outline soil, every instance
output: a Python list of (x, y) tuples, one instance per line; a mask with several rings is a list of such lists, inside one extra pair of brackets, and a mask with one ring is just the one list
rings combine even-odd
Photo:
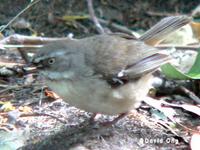
[[(17, 108), (22, 105), (31, 107), (35, 111), (43, 110), (40, 115), (21, 117), (14, 124), (17, 130), (24, 130), (24, 135), (25, 139), (22, 149), (27, 150), (33, 149), (41, 150), (45, 149), (54, 150), (64, 150), (68, 149), (73, 150), (104, 150), (131, 150), (142, 149), (146, 150), (167, 149), (189, 149), (188, 141), (179, 136), (175, 136), (171, 131), (157, 122), (153, 121), (149, 113), (142, 111), (138, 113), (133, 113), (122, 119), (114, 125), (107, 127), (100, 126), (99, 122), (112, 119), (113, 117), (101, 115), (94, 124), (90, 124), (89, 119), (91, 114), (67, 105), (67, 104), (59, 100), (55, 101), (48, 97), (43, 95), (43, 89), (41, 89), (42, 79), (33, 79), (33, 85), (24, 86), (26, 82), (32, 79), (32, 76), (20, 76), (18, 77), (0, 77), (1, 82), (5, 82), (8, 86), (18, 85), (18, 88), (8, 89), (4, 92), (0, 91), (2, 95), (9, 95), (6, 99), (12, 99)], [(96, 34), (98, 34), (93, 22), (87, 18), (78, 20), (62, 19), (62, 16), (88, 16), (87, 1), (77, 0), (41, 0), (30, 8), (17, 18), (15, 22), (2, 32), (5, 37), (13, 34), (34, 35), (48, 37), (64, 37), (73, 32), (74, 38), (80, 38)], [(173, 0), (169, 1), (155, 0), (148, 1), (144, 0), (94, 0), (94, 9), (97, 17), (105, 20), (111, 23), (115, 23), (138, 32), (146, 30), (156, 23), (162, 18), (173, 15), (182, 14), (190, 14), (199, 3), (199, 1), (181, 0)], [(0, 11), (0, 25), (8, 23), (14, 17), (24, 8), (28, 5), (29, 1), (25, 0), (1, 0)], [(0, 51), (0, 59), (10, 62), (24, 62), (17, 51)], [(18, 27), (14, 24), (23, 18), (28, 25), (26, 28)], [(66, 123), (63, 123), (50, 116), (41, 115), (47, 113), (56, 116)], [(120, 32), (112, 27), (103, 25), (104, 28), (113, 32)], [(39, 106), (38, 103), (41, 99), (41, 94), (43, 97), (42, 105)], [(34, 85), (40, 84), (40, 87)], [(3, 100), (1, 96), (0, 100)]]

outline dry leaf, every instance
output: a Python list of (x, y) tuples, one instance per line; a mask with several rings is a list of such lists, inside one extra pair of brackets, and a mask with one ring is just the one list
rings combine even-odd
[(16, 109), (15, 108), (11, 103), (12, 102), (1, 102), (0, 100), (0, 106), (1, 104), (0, 110), (4, 111), (5, 112), (11, 111)]
[(200, 23), (198, 22), (193, 22), (189, 25), (191, 25), (194, 35), (194, 37), (198, 39), (199, 42), (200, 40)]
[(60, 98), (55, 92), (47, 90), (45, 90), (45, 95), (48, 97), (55, 99), (59, 99)]
[(194, 35), (193, 30), (192, 23), (187, 25), (186, 25), (181, 28), (175, 32), (169, 35), (169, 37), (168, 35), (166, 39), (161, 42), (161, 44), (167, 44), (182, 45), (189, 45), (187, 44), (197, 43), (198, 41), (198, 39), (194, 37), (196, 36)]
[(21, 106), (18, 108), (20, 112), (29, 113), (33, 112), (32, 108), (28, 106)]

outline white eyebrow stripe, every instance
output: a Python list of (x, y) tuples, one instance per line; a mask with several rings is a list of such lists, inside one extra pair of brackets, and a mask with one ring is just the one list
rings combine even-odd
[(52, 57), (63, 55), (67, 53), (64, 51), (56, 51), (58, 52), (51, 53), (50, 56), (51, 57)]

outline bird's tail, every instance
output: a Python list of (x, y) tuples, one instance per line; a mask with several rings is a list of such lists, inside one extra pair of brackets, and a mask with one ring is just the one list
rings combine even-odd
[(191, 17), (190, 17), (183, 15), (181, 16), (173, 16), (167, 17), (163, 19), (156, 24), (143, 34), (139, 39), (139, 40), (143, 41), (147, 44), (151, 45), (155, 45), (165, 39), (167, 36), (183, 26), (191, 22)]

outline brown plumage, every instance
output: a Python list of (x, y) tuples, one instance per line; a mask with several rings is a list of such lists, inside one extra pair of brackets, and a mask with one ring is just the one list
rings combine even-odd
[(33, 59), (33, 63), (38, 67), (39, 71), (46, 79), (46, 84), (59, 95), (69, 104), (89, 112), (100, 113), (112, 115), (125, 113), (136, 107), (137, 103), (144, 99), (151, 85), (151, 79), (152, 77), (151, 72), (155, 70), (163, 64), (167, 63), (170, 59), (168, 55), (163, 54), (157, 49), (149, 45), (154, 44), (162, 39), (167, 35), (178, 29), (184, 25), (190, 22), (190, 18), (186, 16), (176, 16), (174, 17), (169, 17), (162, 20), (148, 31), (141, 37), (137, 40), (131, 37), (118, 34), (109, 34), (98, 35), (81, 39), (69, 41), (62, 41), (49, 44), (40, 49)]

